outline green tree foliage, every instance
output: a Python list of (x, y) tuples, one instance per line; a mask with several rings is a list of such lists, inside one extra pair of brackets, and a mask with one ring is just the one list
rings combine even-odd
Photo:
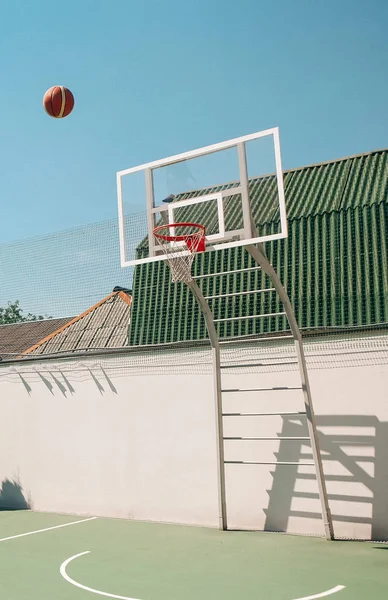
[(30, 313), (26, 315), (24, 314), (22, 309), (18, 300), (14, 302), (8, 302), (5, 307), (0, 307), (0, 324), (8, 324), (20, 322), (33, 321), (42, 320), (46, 318), (41, 315), (37, 316)]

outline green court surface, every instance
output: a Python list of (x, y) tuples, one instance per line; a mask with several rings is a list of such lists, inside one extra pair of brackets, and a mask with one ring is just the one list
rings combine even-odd
[(92, 600), (96, 598), (155, 600), (294, 600), (326, 597), (338, 600), (386, 600), (388, 596), (388, 545), (383, 544), (348, 542), (328, 542), (322, 539), (253, 532), (221, 532), (217, 530), (99, 518), (90, 520), (81, 517), (36, 513), (27, 511), (9, 512), (0, 512), (0, 600)]

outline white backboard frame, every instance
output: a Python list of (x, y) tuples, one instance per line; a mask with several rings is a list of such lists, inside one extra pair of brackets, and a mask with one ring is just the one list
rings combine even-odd
[(174, 212), (177, 208), (214, 200), (217, 202), (217, 210), (219, 227), (219, 231), (218, 233), (206, 236), (206, 242), (226, 239), (225, 238), (225, 226), (223, 206), (223, 197), (222, 193), (218, 192), (213, 194), (209, 194), (180, 201), (174, 202), (168, 205), (168, 209), (169, 223), (174, 223)]
[[(121, 267), (128, 267), (167, 259), (165, 255), (158, 253), (153, 234), (153, 230), (155, 226), (155, 215), (167, 211), (169, 223), (173, 222), (174, 209), (181, 207), (212, 200), (217, 200), (219, 227), (219, 233), (206, 236), (206, 251), (218, 250), (286, 238), (288, 234), (280, 144), (279, 128), (276, 127), (194, 150), (120, 171), (116, 173), (117, 187), (118, 215)], [(237, 146), (238, 151), (240, 175), (240, 186), (231, 188), (217, 193), (194, 197), (165, 205), (155, 206), (153, 187), (153, 170), (176, 163), (210, 154)], [(279, 203), (280, 225), (280, 232), (264, 236), (258, 236), (252, 228), (245, 146), (246, 143), (267, 136), (273, 136), (275, 163)], [(145, 174), (149, 254), (147, 258), (129, 259), (127, 255), (127, 248), (125, 236), (125, 220), (122, 179), (126, 176), (143, 170)], [(223, 211), (223, 198), (237, 193), (241, 194), (244, 225), (243, 229), (231, 232), (225, 231), (225, 223)], [(230, 241), (230, 238), (238, 236), (238, 240)]]

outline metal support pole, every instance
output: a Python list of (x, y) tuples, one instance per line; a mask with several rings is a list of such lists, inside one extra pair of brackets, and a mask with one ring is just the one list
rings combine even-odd
[(306, 411), (308, 428), (310, 437), (313, 457), (316, 468), (318, 486), (326, 539), (330, 540), (334, 539), (334, 533), (322, 463), (311, 392), (303, 346), (302, 338), (288, 294), (283, 286), (277, 273), (268, 260), (262, 244), (256, 245), (247, 245), (246, 248), (249, 253), (258, 265), (259, 264), (271, 280), (283, 304), (294, 340), (299, 367)]
[(147, 216), (148, 239), (149, 247), (149, 256), (151, 257), (155, 256), (155, 248), (153, 231), (155, 227), (155, 215), (153, 211), (155, 202), (154, 201), (154, 194), (153, 173), (151, 168), (147, 168), (145, 171), (145, 186), (146, 194)]
[(225, 479), (224, 453), (223, 430), (222, 400), (221, 381), (221, 370), (220, 347), (218, 338), (214, 323), (213, 316), (209, 306), (200, 289), (194, 280), (187, 284), (194, 295), (204, 315), (212, 348), (213, 380), (214, 387), (215, 415), (217, 446), (217, 463), (218, 485), (219, 523), (219, 529), (223, 530), (227, 530), (226, 492)]
[(253, 237), (253, 227), (249, 194), (249, 185), (247, 165), (245, 143), (239, 143), (237, 147), (238, 153), (240, 179), (242, 191), (241, 192), (242, 206), (243, 220), (244, 238), (248, 239)]

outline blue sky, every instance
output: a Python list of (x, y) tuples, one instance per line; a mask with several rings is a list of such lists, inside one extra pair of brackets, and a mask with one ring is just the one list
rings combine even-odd
[[(116, 171), (128, 167), (273, 126), (280, 126), (284, 169), (388, 146), (388, 35), (388, 2), (384, 0), (328, 0), (320, 3), (309, 0), (201, 0), (191, 1), (69, 0), (61, 7), (48, 0), (2, 0), (0, 26), (0, 199), (1, 205), (0, 244), (116, 217)], [(45, 90), (56, 83), (71, 88), (76, 102), (74, 111), (67, 119), (57, 120), (48, 117), (41, 106)]]

